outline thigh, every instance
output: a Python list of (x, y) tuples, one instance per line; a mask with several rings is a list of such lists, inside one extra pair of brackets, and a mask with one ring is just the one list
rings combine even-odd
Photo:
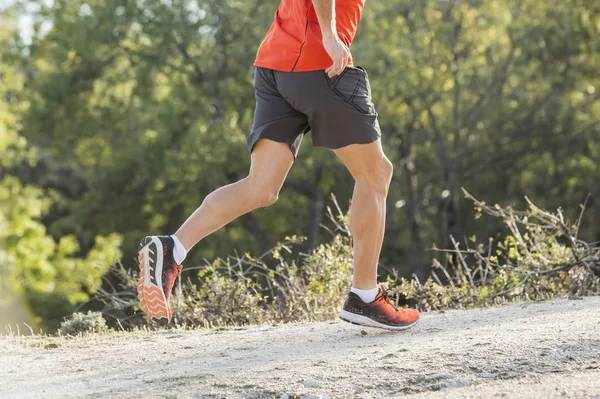
[(257, 141), (251, 154), (251, 163), (249, 176), (253, 183), (262, 188), (279, 191), (281, 188), (294, 161), (294, 157), (286, 143), (282, 143), (266, 139), (261, 139)]
[(247, 142), (249, 150), (252, 153), (257, 142), (262, 139), (267, 139), (288, 145), (288, 150), (296, 157), (304, 133), (308, 130), (308, 117), (292, 107), (280, 93), (274, 76), (275, 72), (271, 70), (263, 68), (256, 68), (255, 73), (255, 92), (256, 104), (252, 130), (248, 138)]
[[(339, 149), (335, 149), (334, 152), (345, 165), (355, 180), (366, 179), (372, 184), (385, 183), (384, 180), (388, 180), (388, 173), (381, 173), (389, 171), (382, 169), (390, 169), (391, 165), (384, 153), (382, 147), (380, 139), (368, 144), (354, 144)], [(382, 181), (377, 180), (382, 179)]]
[(360, 68), (347, 67), (342, 74), (330, 79), (324, 71), (317, 71), (298, 73), (277, 74), (281, 77), (280, 87), (282, 94), (293, 107), (308, 116), (314, 145), (337, 149), (353, 144), (367, 144), (378, 140), (381, 134), (374, 105), (371, 100), (371, 91), (367, 73), (364, 69)]

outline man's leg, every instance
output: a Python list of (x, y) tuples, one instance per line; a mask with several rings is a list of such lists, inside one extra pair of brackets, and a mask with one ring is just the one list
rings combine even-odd
[(354, 264), (353, 287), (363, 290), (370, 290), (377, 287), (377, 266), (384, 236), (386, 212), (386, 200), (393, 171), (393, 166), (382, 151), (380, 139), (370, 144), (354, 144), (334, 151), (351, 173), (355, 181), (354, 190), (349, 218), (349, 226), (354, 240)]
[(349, 226), (354, 240), (354, 256), (353, 263), (354, 269), (352, 289), (345, 301), (340, 317), (345, 320), (356, 324), (393, 330), (405, 330), (415, 325), (419, 318), (419, 311), (412, 309), (396, 309), (388, 299), (386, 291), (377, 288), (377, 266), (384, 236), (386, 209), (386, 199), (394, 167), (383, 153), (380, 140), (367, 144), (353, 144), (334, 151), (346, 166), (356, 181), (349, 217)]
[(347, 67), (341, 75), (330, 80), (322, 71), (280, 75), (278, 81), (279, 92), (302, 113), (308, 116), (311, 125), (313, 144), (334, 149), (335, 154), (341, 159), (355, 179), (354, 193), (349, 218), (350, 229), (354, 240), (354, 262), (353, 284), (340, 314), (341, 319), (357, 324), (395, 330), (402, 330), (412, 327), (420, 317), (418, 311), (410, 309), (396, 309), (388, 299), (386, 292), (377, 288), (377, 267), (385, 230), (386, 199), (393, 170), (392, 164), (384, 155), (380, 140), (381, 133), (372, 99), (367, 72), (360, 68)]
[(247, 177), (235, 183), (220, 188), (208, 195), (200, 206), (186, 221), (175, 234), (188, 252), (197, 242), (239, 217), (257, 208), (271, 205), (277, 200), (279, 192), (294, 161), (293, 155), (288, 144), (263, 139), (258, 141), (251, 154), (251, 167)]
[(139, 243), (138, 260), (140, 268), (140, 278), (138, 282), (138, 297), (141, 309), (146, 313), (148, 318), (166, 318), (169, 322), (172, 318), (170, 303), (171, 292), (177, 277), (182, 268), (181, 263), (182, 257), (178, 259), (177, 246), (182, 245), (188, 250), (200, 240), (240, 216), (257, 208), (266, 206), (275, 202), (294, 158), (289, 145), (261, 138), (252, 148), (250, 173), (247, 177), (237, 182), (221, 188), (208, 195), (200, 206), (177, 231), (176, 236), (147, 236)]

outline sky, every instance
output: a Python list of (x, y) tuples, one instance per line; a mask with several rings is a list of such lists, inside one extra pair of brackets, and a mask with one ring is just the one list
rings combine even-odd
[[(25, 1), (21, 1), (21, 3), (25, 3), (24, 9), (18, 14), (17, 19), (17, 23), (18, 29), (25, 44), (30, 44), (33, 33), (33, 14), (40, 9), (38, 4), (30, 3)], [(0, 11), (14, 5), (19, 2), (16, 0), (0, 0)], [(52, 5), (53, 0), (43, 0), (48, 5)]]

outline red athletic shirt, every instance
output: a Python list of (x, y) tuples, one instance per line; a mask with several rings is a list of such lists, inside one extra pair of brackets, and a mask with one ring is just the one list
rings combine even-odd
[[(324, 49), (322, 42), (322, 35), (318, 19), (311, 0), (281, 0), (272, 24), (258, 51), (254, 66), (281, 71), (294, 72), (323, 70), (331, 66), (333, 62)], [(365, 0), (336, 0), (335, 7), (337, 32), (340, 39), (346, 46), (350, 47), (360, 21), (362, 11), (364, 7)], [(348, 67), (353, 65), (351, 57), (348, 61)]]

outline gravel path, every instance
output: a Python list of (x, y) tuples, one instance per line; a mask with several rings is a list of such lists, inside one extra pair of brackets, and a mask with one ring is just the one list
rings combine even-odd
[(290, 398), (489, 398), (600, 398), (600, 297), (577, 300), (564, 299), (473, 310), (425, 313), (416, 327), (406, 332), (396, 333), (363, 328), (339, 321), (290, 325), (253, 327), (220, 331), (179, 331), (115, 334), (76, 339), (34, 339), (22, 337), (0, 337), (0, 398)]

